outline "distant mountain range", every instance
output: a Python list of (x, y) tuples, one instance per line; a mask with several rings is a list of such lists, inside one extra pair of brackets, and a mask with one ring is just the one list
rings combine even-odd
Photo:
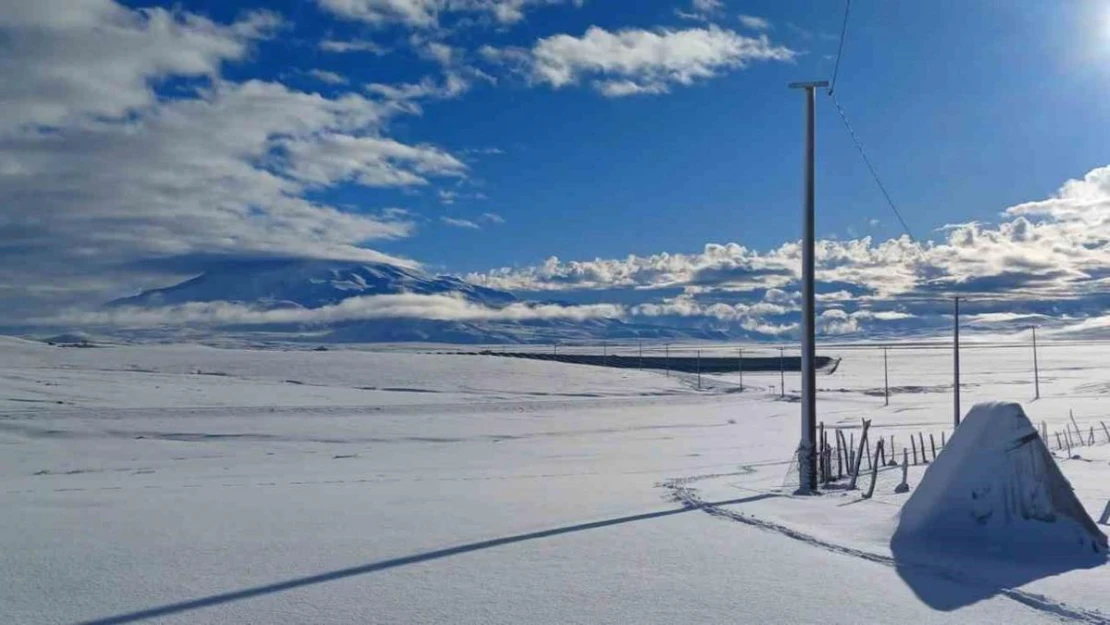
[[(256, 310), (309, 309), (333, 306), (354, 297), (407, 294), (452, 296), (483, 307), (497, 309), (524, 302), (509, 292), (479, 286), (452, 276), (435, 276), (420, 270), (385, 264), (365, 264), (330, 261), (308, 260), (254, 263), (210, 271), (174, 286), (147, 291), (107, 303), (108, 309), (125, 307), (154, 308), (198, 303), (224, 302), (246, 306)], [(730, 336), (723, 331), (632, 323), (617, 319), (585, 319), (551, 318), (512, 320), (448, 321), (405, 317), (389, 317), (306, 324), (288, 323), (244, 326), (236, 325), (217, 328), (212, 331), (225, 335), (281, 337), (286, 340), (345, 343), (376, 342), (432, 342), (477, 344), (500, 343), (546, 343), (566, 341), (649, 339), (690, 339), (723, 340)]]

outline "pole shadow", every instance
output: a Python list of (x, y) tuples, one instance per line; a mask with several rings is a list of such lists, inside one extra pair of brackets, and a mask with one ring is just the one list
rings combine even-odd
[(281, 592), (400, 567), (512, 544), (623, 524), (660, 518), (713, 507), (747, 503), (778, 496), (773, 494), (762, 494), (749, 497), (666, 510), (579, 524), (476, 542), (434, 551), (421, 553), (264, 585), (209, 596), (82, 622), (77, 625), (122, 625)]

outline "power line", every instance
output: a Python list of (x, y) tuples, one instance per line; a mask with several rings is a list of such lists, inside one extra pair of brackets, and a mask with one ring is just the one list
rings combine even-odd
[(845, 10), (836, 58), (835, 57), (834, 71), (828, 89), (828, 95), (833, 95), (838, 74), (840, 62), (843, 52), (844, 45), (846, 37), (846, 31), (848, 23), (851, 4), (851, 0), (846, 0)]
[(916, 243), (916, 239), (909, 228), (882, 181), (878, 173), (867, 154), (858, 136), (851, 125), (843, 108), (835, 96), (830, 92), (829, 94), (838, 112), (841, 119), (875, 182), (882, 193), (888, 205), (900, 223), (905, 233), (909, 236), (910, 240)]

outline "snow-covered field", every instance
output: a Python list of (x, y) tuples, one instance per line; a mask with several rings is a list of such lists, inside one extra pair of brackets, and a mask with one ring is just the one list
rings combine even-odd
[[(1110, 622), (1109, 567), (1008, 571), (967, 561), (904, 563), (888, 546), (899, 508), (909, 495), (894, 495), (900, 469), (883, 470), (873, 500), (861, 501), (857, 491), (805, 498), (790, 497), (790, 458), (798, 437), (799, 404), (778, 399), (779, 373), (745, 374), (746, 392), (737, 393), (735, 376), (704, 377), (700, 392), (693, 377), (489, 357), (380, 351), (255, 351), (186, 346), (142, 346), (78, 349), (0, 338), (0, 623), (42, 623), (970, 623)], [(963, 408), (984, 400), (1020, 400), (1034, 423), (1062, 430), (1071, 410), (1084, 433), (1094, 426), (1100, 445), (1075, 449), (1078, 459), (1059, 460), (1085, 508), (1097, 519), (1110, 496), (1110, 448), (1098, 422), (1109, 419), (1110, 361), (1101, 347), (1047, 345), (1041, 350), (1041, 396), (1034, 403), (1030, 355), (1017, 349), (967, 349)], [(882, 355), (874, 349), (821, 350), (844, 359), (834, 375), (820, 376), (820, 417), (826, 425), (858, 428), (862, 417), (900, 449), (914, 433), (951, 435), (950, 352), (895, 350), (890, 353), (891, 405), (882, 405)], [(909, 482), (916, 487), (924, 468), (914, 467)], [(797, 376), (787, 376), (787, 390), (797, 390)]]

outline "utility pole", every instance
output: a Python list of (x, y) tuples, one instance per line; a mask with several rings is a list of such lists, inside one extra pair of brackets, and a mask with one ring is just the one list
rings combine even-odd
[(815, 89), (829, 87), (828, 81), (790, 83), (789, 88), (804, 89), (805, 103), (805, 127), (802, 261), (802, 303), (801, 406), (801, 433), (799, 466), (800, 470), (799, 493), (806, 494), (815, 492), (817, 484), (815, 451), (816, 423), (815, 313), (814, 283), (815, 279), (814, 261), (815, 235)]
[(1035, 399), (1040, 399), (1039, 380), (1039, 372), (1037, 351), (1036, 332), (1036, 326), (1032, 326), (1033, 358), (1035, 380)]
[(701, 356), (700, 354), (701, 350), (696, 350), (697, 372), (697, 390), (700, 391), (702, 390), (701, 379)]
[(742, 393), (744, 388), (743, 383), (743, 349), (738, 347), (738, 361), (739, 383), (739, 389)]
[(888, 364), (888, 349), (885, 345), (883, 348), (884, 372), (884, 388), (885, 406), (889, 406), (889, 400), (890, 396), (889, 387)]
[(953, 344), (954, 366), (954, 425), (958, 427), (961, 419), (960, 388), (960, 353), (959, 330), (959, 297), (954, 297), (954, 340)]
[(780, 397), (785, 398), (785, 382), (784, 373), (785, 369), (784, 360), (784, 348), (780, 347)]
[(670, 377), (670, 371), (669, 348), (669, 344), (665, 344), (665, 353), (666, 373), (667, 377)]
[(638, 365), (639, 370), (643, 370), (643, 350), (642, 339), (639, 343), (639, 367)]

